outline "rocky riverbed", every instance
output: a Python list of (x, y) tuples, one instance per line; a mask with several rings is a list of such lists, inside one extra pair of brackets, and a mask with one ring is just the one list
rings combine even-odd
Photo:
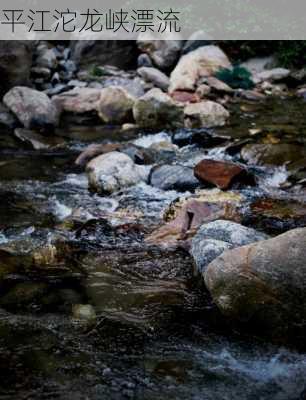
[(18, 42), (15, 57), (30, 57), (28, 69), (16, 63), (20, 79), (17, 83), (13, 72), (5, 88), (0, 113), (0, 371), (0, 399), (164, 399), (303, 399), (306, 393), (305, 316), (306, 183), (305, 111), (303, 80), (297, 73), (277, 66), (267, 66), (272, 58), (246, 64), (251, 72), (252, 89), (232, 88), (214, 75), (221, 68), (231, 68), (231, 59), (215, 44), (195, 48), (193, 43), (161, 42), (160, 47), (139, 40), (138, 49), (120, 48), (132, 57), (122, 66), (119, 44), (113, 44), (113, 58), (99, 59), (105, 52), (101, 43), (82, 55), (84, 42), (72, 45), (40, 43), (23, 45)]

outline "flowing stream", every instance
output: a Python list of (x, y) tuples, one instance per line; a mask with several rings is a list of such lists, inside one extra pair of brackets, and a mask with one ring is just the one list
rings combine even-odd
[[(108, 197), (89, 193), (86, 174), (74, 166), (74, 159), (89, 142), (128, 140), (144, 148), (161, 141), (171, 141), (171, 132), (162, 132), (154, 135), (146, 132), (120, 136), (117, 131), (104, 133), (103, 128), (84, 128), (68, 126), (65, 146), (51, 151), (35, 151), (23, 148), (4, 132), (0, 132), (0, 267), (23, 264), (0, 282), (0, 399), (51, 399), (96, 400), (107, 399), (252, 400), (297, 400), (306, 398), (306, 354), (300, 351), (277, 346), (232, 330), (211, 302), (199, 276), (194, 275), (192, 259), (185, 250), (161, 249), (144, 243), (144, 236), (160, 224), (163, 212), (181, 193), (159, 190), (143, 183)], [(293, 99), (268, 101), (265, 105), (245, 104), (243, 111), (238, 105), (233, 108), (231, 125), (218, 130), (218, 134), (236, 140), (236, 146), (250, 137), (249, 130), (260, 129), (280, 142), (293, 140), (305, 147), (306, 134), (305, 104)], [(306, 204), (303, 184), (282, 190), (288, 178), (288, 169), (284, 164), (269, 168), (255, 167), (259, 185), (238, 190), (247, 198), (260, 199), (268, 195), (289, 206), (298, 199)], [(190, 145), (180, 148), (180, 162), (190, 166), (203, 157), (235, 161), (235, 151), (227, 152), (225, 143), (205, 149)], [(61, 249), (56, 266), (31, 268), (29, 254), (42, 248), (49, 249), (56, 245)], [(90, 304), (95, 308), (96, 318), (93, 323), (80, 323), (71, 316), (74, 304)], [(52, 257), (49, 253), (38, 257)]]

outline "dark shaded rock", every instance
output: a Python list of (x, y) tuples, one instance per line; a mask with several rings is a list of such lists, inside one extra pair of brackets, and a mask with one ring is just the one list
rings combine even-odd
[(204, 273), (206, 266), (226, 250), (246, 245), (262, 240), (270, 238), (265, 234), (231, 221), (221, 220), (216, 221), (202, 225), (195, 236), (192, 241), (191, 253), (195, 261), (197, 269), (200, 273)]
[(188, 145), (197, 144), (202, 147), (207, 148), (217, 146), (229, 139), (221, 136), (219, 136), (214, 134), (212, 130), (207, 129), (195, 129), (191, 130), (187, 129), (179, 130), (174, 133), (172, 137), (172, 142), (180, 147), (183, 147)]
[(47, 284), (43, 283), (29, 282), (22, 282), (24, 283), (19, 283), (12, 288), (0, 299), (0, 303), (3, 307), (11, 309), (22, 308), (29, 306), (36, 301), (46, 293), (47, 289)]
[(0, 128), (4, 128), (13, 129), (18, 125), (18, 122), (14, 115), (11, 113), (9, 111), (1, 102), (0, 104)]
[(142, 53), (144, 54), (140, 54), (137, 60), (137, 65), (139, 68), (144, 67), (152, 67), (153, 65), (152, 61), (148, 54)]
[(83, 40), (79, 41), (73, 41), (71, 48), (72, 53), (71, 57), (73, 61), (77, 62), (80, 66), (84, 67), (92, 65), (112, 65), (124, 69), (133, 67), (137, 58), (137, 47), (135, 41), (101, 40), (94, 41), (96, 40), (86, 41)]
[(250, 211), (249, 215), (246, 215), (244, 221), (247, 225), (252, 226), (270, 233), (273, 234), (279, 234), (295, 228), (306, 226), (306, 206), (304, 203), (292, 200), (285, 200), (269, 198), (255, 200), (250, 206)]
[(32, 58), (33, 42), (29, 41), (10, 41), (0, 40), (0, 94), (1, 96), (14, 86), (25, 85), (30, 85), (30, 71), (32, 64)]
[(36, 150), (43, 150), (50, 149), (62, 146), (66, 143), (64, 139), (56, 136), (45, 136), (33, 131), (20, 128), (16, 128), (14, 132), (15, 136), (22, 142), (27, 146)]
[(194, 176), (192, 168), (182, 166), (178, 165), (163, 165), (152, 169), (149, 181), (152, 186), (157, 187), (164, 190), (171, 190), (184, 191), (193, 190), (199, 186), (199, 181)]
[(304, 335), (306, 327), (306, 262), (306, 228), (290, 231), (277, 237), (225, 252), (208, 266), (205, 275), (205, 282), (221, 312), (233, 320), (248, 324), (249, 329), (254, 329), (258, 333), (283, 342), (291, 338), (297, 343), (299, 335)]
[(194, 171), (195, 176), (201, 181), (212, 184), (222, 189), (227, 189), (237, 181), (242, 182), (240, 181), (247, 182), (249, 177), (246, 169), (236, 164), (225, 162), (206, 159), (200, 162), (195, 166)]

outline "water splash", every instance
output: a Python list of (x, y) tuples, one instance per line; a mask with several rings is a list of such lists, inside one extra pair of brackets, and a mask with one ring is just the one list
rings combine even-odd
[(138, 146), (145, 148), (148, 148), (153, 144), (165, 141), (171, 143), (171, 136), (165, 132), (161, 132), (157, 134), (147, 135), (143, 136), (135, 140), (134, 141), (133, 143)]
[(0, 245), (5, 244), (8, 242), (8, 238), (1, 232), (0, 233)]

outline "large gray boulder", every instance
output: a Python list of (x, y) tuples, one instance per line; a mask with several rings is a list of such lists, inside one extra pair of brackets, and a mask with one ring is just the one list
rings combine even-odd
[(306, 321), (306, 227), (289, 231), (275, 238), (230, 250), (225, 252), (208, 265), (204, 276), (206, 285), (221, 312), (232, 319), (241, 322), (247, 323), (261, 333), (279, 340), (295, 338), (295, 334), (305, 333)]
[(170, 92), (173, 92), (177, 90), (194, 90), (197, 82), (201, 78), (211, 76), (221, 68), (230, 68), (231, 65), (229, 60), (223, 51), (218, 47), (214, 45), (207, 46), (204, 46), (190, 52), (182, 57), (173, 71), (170, 77)]
[(171, 97), (164, 93), (159, 89), (156, 88), (149, 91), (135, 102), (133, 110), (133, 114), (137, 125), (142, 128), (156, 129), (175, 128), (183, 127), (184, 117), (183, 108), (172, 100)]
[(197, 103), (193, 103), (187, 104), (184, 110), (185, 115), (186, 119), (186, 128), (201, 128), (203, 127), (208, 128), (220, 126), (226, 125), (225, 124), (230, 115), (228, 111), (220, 104), (212, 101), (207, 100)]
[(119, 152), (114, 151), (109, 153), (101, 155), (95, 158), (88, 163), (86, 169), (89, 181), (90, 189), (102, 194), (109, 194), (120, 190), (127, 187), (132, 186), (143, 181), (147, 181), (149, 172), (147, 167), (135, 164), (131, 158), (127, 155)]
[(59, 109), (64, 112), (79, 114), (97, 112), (98, 104), (100, 97), (101, 93), (101, 89), (89, 88), (75, 88), (69, 91), (53, 97), (52, 101), (56, 106)]
[(0, 94), (1, 96), (14, 86), (23, 85), (30, 85), (30, 72), (32, 64), (33, 41), (10, 41), (0, 40)]
[(136, 99), (132, 96), (123, 88), (119, 86), (111, 86), (102, 89), (100, 95), (99, 102), (98, 100), (97, 107), (98, 113), (103, 122), (111, 124), (120, 124), (126, 122), (132, 121), (132, 110)]
[(13, 112), (26, 129), (52, 129), (59, 124), (59, 111), (55, 104), (51, 102), (49, 98), (45, 93), (26, 87), (16, 86), (3, 96), (3, 102), (11, 112)]
[(156, 68), (150, 67), (140, 67), (142, 68), (138, 68), (137, 72), (139, 76), (143, 78), (145, 81), (152, 84), (156, 87), (161, 89), (166, 92), (168, 91), (169, 83), (170, 82), (168, 76)]
[(194, 259), (197, 269), (200, 273), (204, 273), (207, 266), (211, 262), (226, 250), (228, 250), (256, 242), (268, 239), (267, 235), (263, 233), (234, 222), (225, 220), (218, 220), (202, 225), (192, 240), (191, 253)]

